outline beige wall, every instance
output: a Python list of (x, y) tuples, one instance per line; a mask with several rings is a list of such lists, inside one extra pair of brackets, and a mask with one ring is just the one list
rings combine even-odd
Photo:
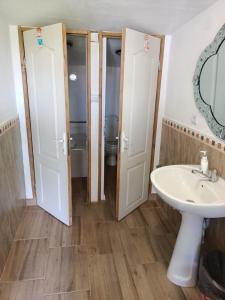
[[(0, 135), (0, 274), (1, 274), (13, 240), (15, 235), (16, 230), (21, 219), (25, 205), (25, 191), (22, 158), (22, 152), (20, 136), (19, 121), (17, 120), (15, 124), (9, 129), (1, 134)], [(2, 127), (0, 127), (1, 133), (2, 131)]]

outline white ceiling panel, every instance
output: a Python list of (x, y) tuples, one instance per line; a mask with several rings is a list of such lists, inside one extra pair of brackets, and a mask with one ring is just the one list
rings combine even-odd
[(34, 26), (39, 25), (39, 26), (46, 25), (58, 22), (64, 22), (68, 27), (75, 28), (79, 28), (95, 30), (104, 30), (119, 31), (124, 27), (130, 27), (142, 31), (152, 33), (167, 34), (171, 33), (199, 13), (217, 1), (215, 0), (78, 0), (16, 0), (0, 0), (0, 11), (8, 18), (11, 23)]

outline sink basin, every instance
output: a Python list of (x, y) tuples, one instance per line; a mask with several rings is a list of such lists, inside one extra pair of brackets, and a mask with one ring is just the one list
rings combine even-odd
[(196, 173), (192, 173), (192, 169), (199, 169), (199, 166), (193, 165), (172, 165), (170, 166), (162, 167), (155, 170), (151, 173), (151, 181), (160, 197), (168, 204), (181, 212), (182, 218), (181, 226), (178, 234), (176, 243), (167, 273), (169, 280), (178, 285), (188, 287), (197, 285), (196, 284), (197, 273), (199, 260), (199, 253), (204, 227), (204, 218), (214, 218), (225, 217), (225, 181), (220, 177), (217, 182), (210, 182), (200, 174)]
[(151, 175), (151, 181), (161, 198), (170, 205), (176, 209), (199, 215), (205, 218), (214, 218), (225, 217), (225, 181), (221, 178), (216, 182), (206, 181), (204, 177), (197, 173), (193, 174), (191, 171), (194, 169), (199, 169), (199, 166), (193, 165), (174, 165), (170, 166), (162, 167), (153, 171)]

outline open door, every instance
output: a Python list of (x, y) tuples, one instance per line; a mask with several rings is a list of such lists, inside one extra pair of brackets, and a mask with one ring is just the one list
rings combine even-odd
[(117, 197), (116, 201), (117, 209), (117, 220), (121, 219), (131, 212), (148, 199), (148, 193), (150, 165), (151, 146), (153, 131), (154, 112), (157, 84), (160, 48), (160, 39), (152, 36), (129, 29), (123, 31), (122, 43), (121, 84), (119, 127), (120, 145), (118, 155), (117, 184)]
[(69, 120), (67, 67), (66, 38), (66, 32), (63, 24), (52, 25), (24, 32), (24, 42), (27, 78), (32, 134), (33, 150), (36, 182), (37, 204), (59, 220), (68, 225), (72, 225), (72, 210), (71, 187), (70, 165), (69, 144)]

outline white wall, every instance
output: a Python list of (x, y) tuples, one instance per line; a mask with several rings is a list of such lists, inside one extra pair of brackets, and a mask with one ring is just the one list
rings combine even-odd
[(84, 65), (70, 65), (69, 63), (68, 67), (68, 71), (69, 75), (71, 74), (75, 74), (77, 75), (77, 79), (78, 80), (74, 81), (69, 80), (69, 87), (70, 107), (70, 119), (74, 121), (85, 121), (87, 120), (86, 109), (86, 66)]
[(98, 123), (99, 115), (99, 50), (98, 33), (91, 33), (91, 202), (98, 202), (98, 131), (99, 121)]
[(13, 78), (15, 86), (16, 102), (17, 110), (19, 115), (20, 123), (21, 138), (22, 146), (23, 160), (24, 174), (25, 182), (26, 198), (31, 199), (33, 198), (31, 178), (30, 169), (29, 156), (27, 135), (26, 120), (24, 104), (24, 98), (21, 68), (20, 53), (18, 35), (18, 26), (11, 25), (10, 29), (11, 50), (13, 69)]
[(11, 57), (10, 38), (9, 29), (9, 25), (7, 21), (4, 17), (0, 15), (0, 35), (1, 39), (0, 52), (0, 124), (16, 116), (17, 114), (14, 85), (13, 76), (12, 64)]
[[(69, 75), (72, 74), (77, 74), (77, 81), (71, 81), (69, 78), (69, 88), (70, 110), (70, 121), (87, 121), (86, 98), (86, 65), (81, 65), (69, 64), (73, 59), (69, 60), (68, 71)], [(87, 157), (87, 151), (83, 145), (82, 150), (77, 151), (72, 149), (71, 154), (71, 167), (72, 177), (87, 177), (88, 166)], [(71, 136), (76, 135), (75, 139), (80, 139), (80, 144), (83, 144), (82, 140), (87, 136), (87, 124), (70, 123), (70, 132)], [(70, 54), (75, 56), (77, 55), (76, 51), (71, 51)], [(83, 48), (84, 53), (86, 53), (85, 48)]]
[[(225, 22), (225, 0), (221, 0), (194, 18), (174, 33), (172, 35), (168, 74), (167, 82), (166, 103), (165, 116), (203, 133), (209, 136), (213, 136), (204, 119), (195, 105), (193, 94), (192, 80), (196, 65), (197, 59), (206, 46), (211, 43), (218, 31)], [(196, 125), (192, 121), (193, 117), (196, 117)]]
[(109, 115), (115, 114), (118, 118), (119, 110), (119, 106), (120, 86), (120, 66), (107, 66), (106, 71), (106, 108), (105, 106), (106, 112), (105, 111), (106, 116)]

